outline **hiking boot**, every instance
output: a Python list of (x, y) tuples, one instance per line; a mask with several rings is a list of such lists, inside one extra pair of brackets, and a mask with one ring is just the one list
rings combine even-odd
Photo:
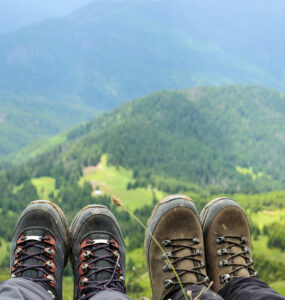
[[(206, 275), (204, 251), (203, 239), (203, 235), (197, 210), (191, 199), (182, 195), (173, 195), (167, 197), (160, 201), (154, 209), (148, 223), (148, 231), (146, 231), (145, 244), (145, 251), (148, 270), (152, 287), (152, 295), (153, 299), (158, 300), (167, 299), (179, 291), (181, 288), (172, 268), (174, 267), (178, 275), (183, 286), (184, 287), (194, 284), (199, 285), (208, 285), (208, 278)], [(161, 246), (159, 247), (149, 233), (150, 232)]]
[(212, 288), (216, 292), (220, 291), (230, 280), (236, 277), (257, 277), (257, 272), (254, 270), (251, 252), (251, 241), (249, 224), (245, 214), (239, 204), (233, 200), (225, 198), (219, 198), (211, 201), (205, 206), (201, 213), (201, 219), (204, 236), (207, 270), (207, 272), (210, 278), (214, 283)]
[(43, 286), (54, 299), (62, 300), (62, 280), (64, 267), (68, 260), (70, 241), (68, 227), (66, 219), (60, 208), (50, 201), (39, 200), (31, 202), (22, 213), (16, 226), (12, 241), (10, 259), (10, 272), (11, 278), (23, 278), (31, 280)]
[(78, 299), (83, 300), (88, 299), (100, 292), (106, 290), (111, 290), (126, 293), (125, 286), (125, 247), (121, 231), (118, 222), (110, 211), (104, 205), (89, 205), (81, 210), (75, 217), (71, 224), (72, 244), (73, 245), (71, 259), (74, 275), (74, 299)]

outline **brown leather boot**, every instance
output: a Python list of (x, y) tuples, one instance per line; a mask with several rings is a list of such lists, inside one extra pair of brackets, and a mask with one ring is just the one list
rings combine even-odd
[(208, 285), (208, 279), (205, 268), (205, 261), (202, 229), (196, 207), (190, 198), (182, 195), (173, 195), (165, 198), (155, 207), (148, 222), (148, 229), (162, 247), (164, 251), (163, 253), (147, 231), (146, 230), (145, 245), (145, 251), (148, 269), (152, 287), (152, 298), (156, 300), (168, 299), (172, 295), (181, 289), (173, 270), (165, 257), (168, 257), (179, 276), (184, 287), (193, 284), (204, 285)]
[(205, 206), (201, 213), (201, 220), (204, 236), (207, 270), (207, 272), (210, 278), (214, 283), (212, 288), (216, 293), (220, 290), (232, 279), (236, 277), (244, 277), (257, 276), (257, 272), (253, 269), (253, 262), (251, 252), (251, 244), (249, 224), (244, 212), (237, 202), (233, 200), (225, 198), (219, 198), (211, 201)]

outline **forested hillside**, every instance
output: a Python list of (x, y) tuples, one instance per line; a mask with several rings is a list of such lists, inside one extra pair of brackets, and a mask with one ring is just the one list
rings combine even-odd
[[(283, 170), (285, 166), (284, 156), (285, 150), (284, 140), (285, 124), (284, 120), (285, 108), (285, 95), (277, 92), (256, 87), (231, 86), (220, 88), (196, 88), (180, 91), (160, 92), (124, 105), (112, 112), (104, 114), (90, 122), (70, 132), (67, 136), (67, 143), (57, 150), (60, 154), (54, 160), (54, 155), (50, 158), (48, 154), (35, 162), (34, 171), (46, 165), (38, 162), (51, 160), (52, 165), (65, 161), (64, 165), (69, 167), (76, 165), (79, 170), (82, 166), (95, 165), (103, 153), (107, 153), (111, 164), (132, 169), (136, 178), (135, 185), (142, 185), (150, 183), (158, 187), (163, 184), (159, 176), (179, 179), (181, 183), (189, 182), (215, 189), (220, 189), (232, 192), (239, 191), (253, 192), (284, 188), (285, 179)], [(51, 172), (51, 168), (47, 168), (44, 172)]]
[[(7, 268), (9, 243), (17, 217), (21, 211), (31, 201), (38, 198), (52, 200), (62, 208), (70, 221), (79, 209), (93, 202), (106, 205), (112, 209), (119, 221), (126, 239), (128, 253), (127, 257), (128, 287), (130, 294), (136, 299), (150, 295), (150, 288), (142, 248), (144, 236), (144, 231), (126, 211), (111, 204), (111, 194), (116, 196), (145, 223), (149, 216), (153, 207), (164, 195), (172, 193), (182, 193), (192, 196), (199, 210), (211, 199), (218, 196), (226, 195), (235, 199), (243, 206), (251, 222), (256, 266), (262, 277), (282, 293), (285, 279), (284, 270), (285, 266), (284, 227), (276, 225), (284, 224), (285, 216), (284, 169), (285, 95), (275, 91), (253, 86), (230, 86), (218, 88), (193, 88), (180, 91), (169, 91), (159, 92), (125, 104), (113, 111), (97, 117), (93, 120), (61, 136), (62, 142), (24, 164), (14, 166), (0, 172), (0, 215), (1, 219), (0, 236), (1, 244), (0, 267)], [(65, 286), (71, 286), (71, 269), (67, 268)], [(69, 289), (66, 289), (67, 299), (72, 299)], [(38, 153), (42, 151), (39, 146)]]
[(94, 116), (100, 112), (86, 105), (76, 97), (66, 98), (60, 101), (56, 104), (49, 99), (39, 96), (18, 96), (5, 92), (0, 92), (0, 160), (6, 158), (10, 155), (9, 160), (15, 160), (15, 153), (29, 144), (35, 141), (46, 139), (72, 127), (85, 120)]

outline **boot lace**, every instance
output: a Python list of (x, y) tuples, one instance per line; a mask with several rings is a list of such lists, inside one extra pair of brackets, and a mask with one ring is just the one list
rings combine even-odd
[[(54, 274), (57, 267), (54, 261), (54, 258), (56, 254), (55, 245), (55, 241), (54, 237), (50, 235), (46, 236), (31, 236), (21, 235), (18, 239), (16, 244), (16, 248), (14, 253), (15, 259), (12, 265), (11, 278), (19, 277), (31, 280), (42, 285), (46, 290), (48, 286), (55, 288), (56, 282), (56, 278)], [(38, 278), (24, 277), (22, 276), (22, 272), (33, 270), (40, 271), (43, 276), (38, 275)], [(30, 264), (27, 260), (34, 258), (38, 260), (38, 264)], [(52, 296), (53, 300), (55, 298), (52, 292), (49, 289), (48, 291)], [(32, 252), (28, 251), (33, 248)]]
[[(200, 243), (199, 238), (190, 238), (188, 239), (172, 239), (162, 241), (162, 246), (168, 249), (168, 251), (162, 254), (162, 258), (165, 259), (168, 257), (176, 271), (178, 276), (181, 281), (182, 285), (185, 286), (192, 284), (201, 285), (208, 285), (209, 279), (201, 270), (205, 268), (205, 263), (200, 259), (198, 258), (202, 256), (202, 251), (196, 248)], [(180, 285), (175, 275), (172, 278), (164, 280), (164, 287), (167, 288), (172, 286), (176, 286)], [(178, 268), (176, 264), (186, 261), (189, 260), (193, 262), (194, 266), (193, 268)], [(185, 274), (192, 274), (196, 275), (197, 281), (183, 281), (182, 279)], [(171, 266), (168, 262), (163, 268), (163, 272), (170, 272), (174, 273)], [(189, 255), (179, 256), (179, 252), (185, 249), (189, 249)]]
[[(217, 255), (220, 256), (227, 255), (228, 258), (219, 262), (219, 267), (225, 267), (232, 266), (233, 270), (229, 273), (220, 275), (220, 280), (222, 284), (227, 282), (231, 279), (237, 276), (237, 272), (244, 268), (248, 270), (251, 277), (257, 277), (258, 275), (253, 266), (253, 261), (251, 257), (251, 253), (250, 249), (246, 246), (247, 242), (247, 238), (238, 236), (221, 236), (216, 239), (216, 244), (222, 244), (226, 242), (227, 246), (217, 251)], [(238, 257), (244, 258), (245, 263), (237, 263), (233, 260)], [(240, 248), (240, 251), (237, 251), (236, 248)], [(235, 250), (231, 249), (235, 247)]]
[[(125, 293), (125, 284), (122, 267), (120, 263), (120, 256), (119, 247), (118, 243), (114, 240), (95, 240), (85, 239), (81, 244), (81, 250), (80, 259), (81, 263), (79, 267), (80, 280), (79, 278), (80, 293), (79, 300), (83, 300), (88, 299), (96, 294), (101, 291), (106, 290), (112, 290), (121, 292)], [(92, 279), (102, 272), (106, 272), (110, 274), (109, 279), (99, 281)], [(108, 262), (112, 266), (100, 267), (96, 266), (99, 261), (103, 261)], [(97, 250), (104, 250), (109, 254), (103, 255), (96, 255)]]

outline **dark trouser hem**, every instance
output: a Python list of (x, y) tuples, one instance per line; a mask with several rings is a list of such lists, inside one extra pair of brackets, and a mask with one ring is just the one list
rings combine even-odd
[(241, 277), (232, 279), (229, 283), (228, 282), (223, 289), (218, 292), (225, 300), (237, 300), (241, 299), (252, 300), (285, 300), (285, 297), (281, 295), (269, 287), (268, 285), (257, 278), (253, 277)]
[[(52, 300), (51, 295), (40, 285), (30, 280), (25, 279), (21, 278), (13, 278), (0, 283), (0, 299), (3, 300)], [(91, 298), (89, 299), (96, 300), (132, 300), (128, 296), (122, 293), (114, 291), (110, 291), (106, 290), (99, 293)]]
[(89, 299), (91, 300), (131, 300), (127, 295), (116, 291), (110, 291), (106, 290), (101, 292), (100, 292), (94, 296)]
[(34, 299), (39, 300), (52, 300), (52, 298), (50, 294), (40, 285), (30, 280), (25, 279), (21, 278), (13, 278), (0, 283), (0, 299), (3, 300), (30, 300)]
[[(200, 297), (198, 298), (201, 300), (222, 300), (223, 298), (211, 290), (209, 289), (203, 292), (203, 286), (199, 285), (193, 285), (185, 287), (185, 290), (189, 300), (192, 299), (192, 300), (196, 297), (201, 293)], [(166, 300), (170, 299), (173, 300), (185, 300), (184, 292), (180, 291), (169, 298), (164, 299)]]

